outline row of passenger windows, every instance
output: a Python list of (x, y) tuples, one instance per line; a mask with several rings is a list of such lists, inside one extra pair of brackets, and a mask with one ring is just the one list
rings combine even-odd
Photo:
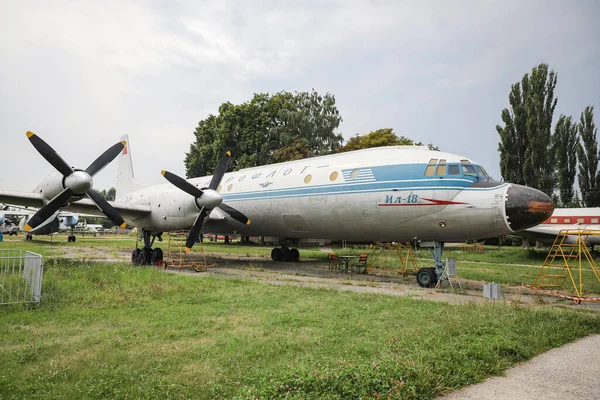
[(446, 159), (431, 159), (428, 166), (426, 168), (424, 175), (427, 176), (458, 176), (462, 175), (483, 178), (489, 178), (489, 176), (485, 170), (481, 166), (472, 164), (467, 160), (461, 160), (461, 164), (446, 164)]

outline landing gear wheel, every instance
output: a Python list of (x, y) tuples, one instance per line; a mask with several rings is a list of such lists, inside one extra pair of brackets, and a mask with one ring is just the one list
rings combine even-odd
[(432, 287), (434, 287), (436, 286), (438, 281), (438, 277), (436, 272), (436, 268), (434, 267), (429, 267), (432, 272), (433, 279), (433, 283)]
[(418, 270), (416, 277), (417, 279), (417, 283), (422, 287), (429, 288), (434, 286), (437, 279), (435, 271), (428, 267), (422, 268)]
[(155, 248), (153, 251), (155, 260), (156, 262), (164, 260), (163, 259), (163, 252), (161, 248)]
[(282, 249), (278, 248), (273, 248), (271, 252), (271, 257), (273, 261), (281, 261), (282, 259)]
[(300, 254), (298, 250), (299, 249), (294, 248), (290, 250), (290, 254), (291, 258), (290, 261), (296, 262), (300, 261)]
[(282, 261), (286, 262), (290, 261), (291, 257), (290, 253), (290, 249), (284, 247), (284, 248), (281, 249), (281, 255)]
[(131, 259), (132, 263), (137, 265), (139, 264), (138, 261), (141, 250), (142, 249), (137, 248), (132, 251)]

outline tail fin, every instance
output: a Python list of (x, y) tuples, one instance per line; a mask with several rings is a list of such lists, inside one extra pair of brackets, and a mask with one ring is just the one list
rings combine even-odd
[(135, 181), (134, 175), (131, 154), (131, 146), (127, 135), (123, 135), (120, 139), (126, 141), (126, 144), (119, 156), (118, 163), (117, 177), (116, 194), (116, 199), (118, 200), (123, 198), (126, 194), (146, 186)]

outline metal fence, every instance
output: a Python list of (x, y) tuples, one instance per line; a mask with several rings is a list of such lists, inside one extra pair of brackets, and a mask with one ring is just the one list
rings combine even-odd
[(42, 281), (43, 273), (43, 259), (41, 255), (27, 251), (23, 254), (21, 250), (9, 249), (2, 249), (0, 252), (0, 304), (26, 303), (31, 302), (39, 302), (41, 298)]

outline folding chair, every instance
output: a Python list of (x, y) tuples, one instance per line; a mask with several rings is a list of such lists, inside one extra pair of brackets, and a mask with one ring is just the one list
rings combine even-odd
[(332, 271), (337, 271), (341, 269), (340, 261), (337, 255), (332, 253), (331, 252), (328, 256), (329, 260), (329, 270)]
[(365, 273), (367, 268), (367, 261), (368, 255), (366, 254), (360, 254), (359, 259), (357, 262), (352, 265), (352, 271), (361, 274)]

